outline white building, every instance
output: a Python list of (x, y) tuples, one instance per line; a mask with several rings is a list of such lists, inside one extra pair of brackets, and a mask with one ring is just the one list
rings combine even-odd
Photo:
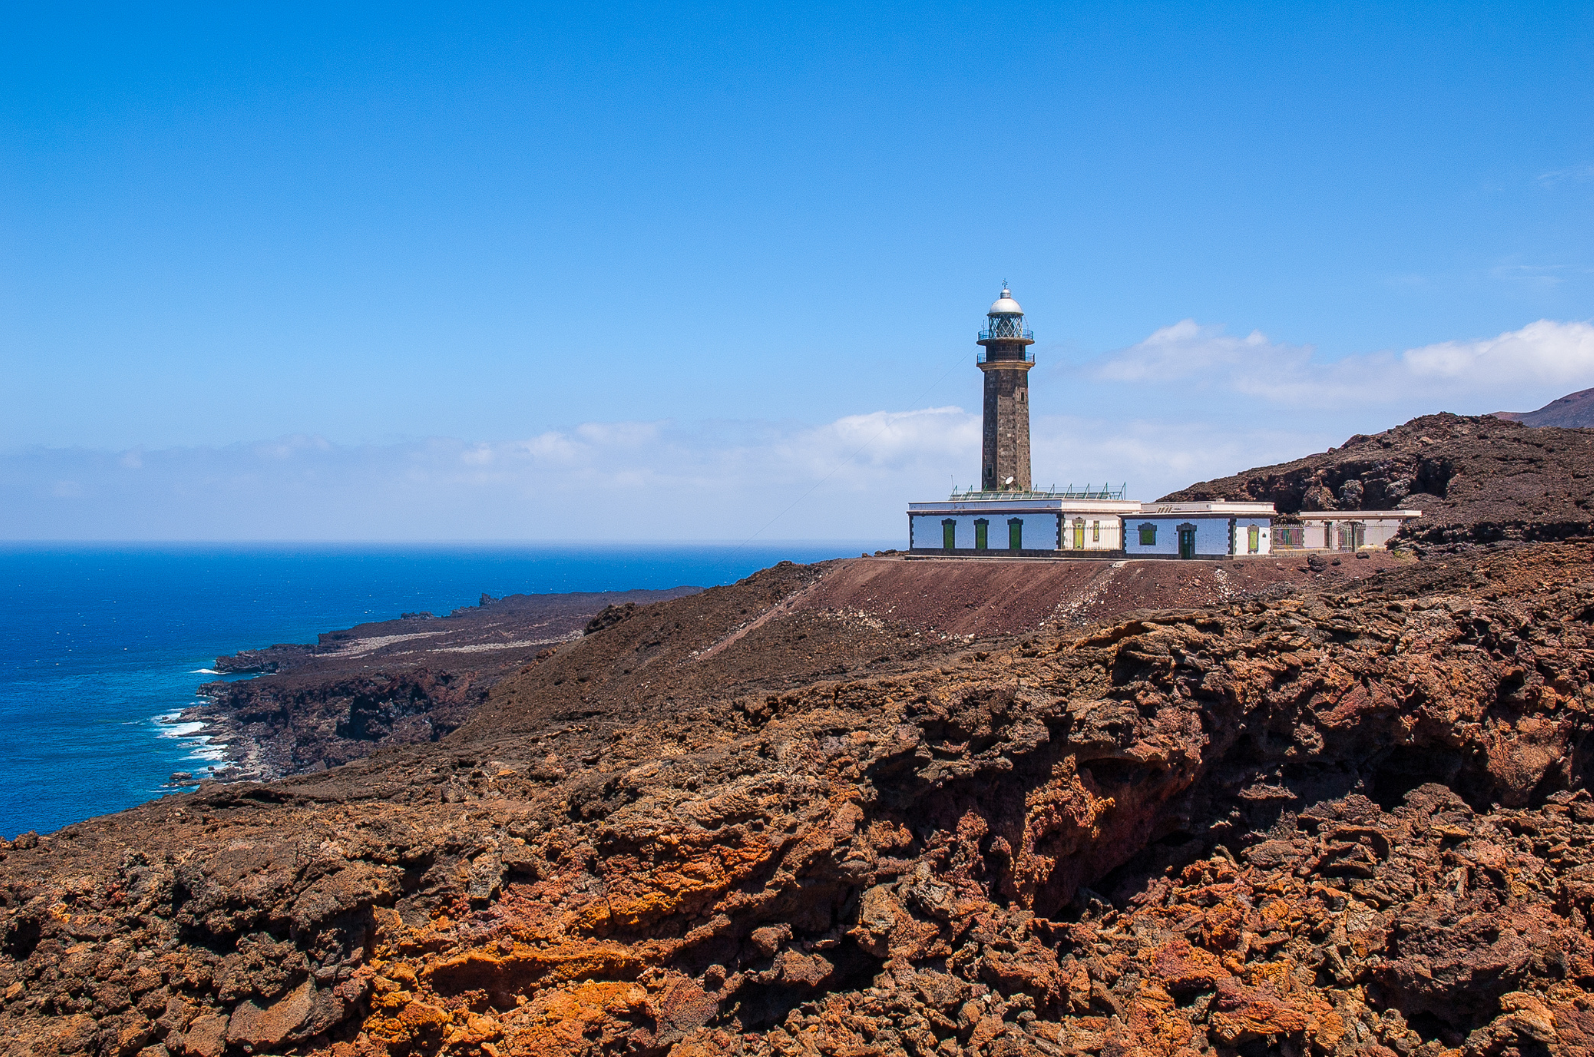
[(985, 376), (981, 490), (952, 494), (947, 501), (909, 504), (909, 552), (925, 556), (1120, 557), (1186, 559), (1228, 559), (1270, 555), (1275, 549), (1380, 546), (1418, 511), (1302, 513), (1297, 524), (1276, 527), (1274, 504), (1253, 502), (1142, 503), (1125, 499), (1125, 489), (1032, 490), (1030, 470), (1028, 375), (1035, 362), (1029, 350), (1035, 339), (1006, 284), (988, 311), (986, 328), (979, 331), (976, 363)]
[(980, 492), (956, 493), (946, 502), (908, 504), (910, 551), (931, 551), (944, 554), (979, 554), (993, 552), (1025, 556), (1058, 556), (1060, 552), (1097, 556), (1122, 552), (1122, 517), (1141, 508), (1139, 503), (1106, 496), (1105, 488), (1101, 493), (1005, 492)]
[(909, 504), (910, 553), (963, 556), (1199, 558), (1228, 558), (1270, 554), (1273, 504), (1220, 502), (1165, 504), (1146, 504), (1103, 492), (956, 493), (946, 502)]
[(1364, 548), (1382, 548), (1401, 528), (1406, 522), (1421, 516), (1421, 510), (1391, 510), (1387, 511), (1304, 511), (1292, 517), (1300, 523), (1275, 525), (1275, 547), (1279, 549), (1299, 549), (1353, 551)]
[(1224, 558), (1268, 555), (1271, 551), (1272, 520), (1276, 513), (1273, 503), (1212, 501), (1206, 502), (1138, 504), (1138, 512), (1126, 518), (1125, 556), (1153, 558)]

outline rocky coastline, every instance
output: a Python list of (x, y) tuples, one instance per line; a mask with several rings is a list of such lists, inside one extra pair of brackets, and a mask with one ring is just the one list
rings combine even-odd
[[(253, 678), (210, 681), (197, 689), (204, 703), (182, 710), (172, 721), (203, 724), (195, 733), (224, 758), (205, 778), (218, 781), (262, 781), (339, 766), (385, 747), (435, 741), (459, 727), (495, 684), (552, 647), (580, 637), (586, 625), (607, 607), (634, 606), (689, 595), (701, 588), (683, 587), (673, 589), (482, 597), (478, 605), (457, 609), (443, 618), (420, 612), (321, 634), (314, 644), (280, 644), (216, 658), (215, 672)], [(173, 777), (178, 786), (199, 784), (193, 774)]]
[[(871, 558), (768, 568), (738, 583), (664, 600), (610, 602), (536, 649), (527, 631), (486, 639), (488, 615), (463, 645), (517, 644), (457, 656), (517, 654), (473, 702), (429, 707), (429, 733), (382, 742), (345, 764), (265, 782), (221, 784), (0, 846), (0, 1044), (6, 1057), (510, 1057), (819, 1057), (1262, 1057), (1590, 1057), (1594, 1049), (1594, 539), (1563, 539), (1559, 508), (1525, 506), (1517, 539), (1445, 531), (1398, 554), (1316, 561), (1003, 563)], [(372, 700), (368, 732), (410, 730), (394, 679), (439, 680), (433, 637), (434, 620), (413, 617), (233, 660), (260, 673), (263, 745), (286, 730), (288, 764), (339, 746)], [(1582, 483), (1553, 481), (1536, 494), (1575, 495)]]

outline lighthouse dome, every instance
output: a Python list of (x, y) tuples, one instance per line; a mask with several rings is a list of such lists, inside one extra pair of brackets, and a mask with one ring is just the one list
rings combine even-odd
[(1017, 302), (1012, 299), (1010, 289), (1003, 287), (1000, 296), (991, 306), (987, 314), (991, 316), (1019, 316), (1023, 314), (1023, 310)]

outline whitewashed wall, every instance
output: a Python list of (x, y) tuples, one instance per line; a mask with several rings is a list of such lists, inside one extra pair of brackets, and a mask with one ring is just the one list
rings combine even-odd
[[(1268, 518), (1248, 518), (1242, 517), (1235, 520), (1234, 553), (1238, 556), (1259, 556), (1271, 553), (1271, 524)], [(1249, 528), (1254, 525), (1259, 528), (1258, 550), (1254, 552), (1249, 551)]]
[[(1022, 542), (1024, 550), (1052, 550), (1057, 548), (1057, 519), (1055, 514), (1026, 514), (995, 513), (949, 515), (956, 523), (956, 548), (971, 549), (975, 546), (975, 519), (982, 516), (989, 521), (988, 542), (990, 551), (1008, 550), (1008, 519), (1016, 517), (1023, 520)], [(942, 544), (942, 523), (949, 514), (910, 515), (912, 548), (940, 548)], [(1106, 525), (1102, 530), (1105, 538)]]
[[(1127, 555), (1178, 555), (1178, 525), (1186, 523), (1194, 524), (1196, 528), (1195, 554), (1199, 556), (1220, 556), (1229, 554), (1229, 519), (1193, 517), (1188, 515), (1154, 515), (1124, 518), (1125, 551)], [(1142, 546), (1139, 541), (1139, 527), (1148, 523), (1157, 526), (1155, 545)]]
[(1383, 518), (1359, 516), (1347, 511), (1347, 516), (1326, 521), (1313, 519), (1303, 523), (1303, 547), (1307, 549), (1338, 550), (1340, 545), (1339, 535), (1342, 528), (1349, 523), (1355, 522), (1364, 526), (1363, 547), (1381, 547), (1398, 532), (1404, 521), (1399, 518)]
[(1405, 522), (1401, 519), (1370, 519), (1365, 522), (1366, 527), (1364, 542), (1365, 546), (1384, 546), (1388, 540), (1394, 537)]
[[(1097, 514), (1076, 515), (1084, 524), (1084, 551), (1117, 551), (1121, 548), (1122, 519), (1115, 515), (1105, 516)], [(1074, 524), (1076, 516), (1065, 516), (1063, 532), (1062, 549), (1072, 551), (1076, 549), (1074, 545)], [(1098, 523), (1100, 527), (1099, 540), (1092, 526)]]

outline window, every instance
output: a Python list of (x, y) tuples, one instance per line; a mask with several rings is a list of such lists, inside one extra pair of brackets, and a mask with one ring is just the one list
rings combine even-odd
[(1008, 520), (1009, 536), (1008, 544), (1010, 550), (1018, 551), (1022, 549), (1023, 545), (1022, 541), (1023, 519), (1015, 517)]
[(1092, 542), (1100, 542), (1101, 538), (1101, 522), (1098, 520), (1092, 522)]
[(975, 519), (974, 525), (975, 527), (975, 550), (988, 550), (988, 533), (989, 521), (983, 518)]
[(1247, 545), (1248, 553), (1255, 554), (1259, 552), (1260, 548), (1260, 528), (1256, 525), (1250, 525), (1247, 530)]
[(942, 521), (943, 535), (942, 545), (944, 549), (951, 550), (955, 548), (956, 544), (956, 519), (948, 518)]
[(1139, 545), (1144, 546), (1155, 546), (1156, 542), (1157, 526), (1150, 523), (1144, 523), (1138, 528), (1139, 536)]

